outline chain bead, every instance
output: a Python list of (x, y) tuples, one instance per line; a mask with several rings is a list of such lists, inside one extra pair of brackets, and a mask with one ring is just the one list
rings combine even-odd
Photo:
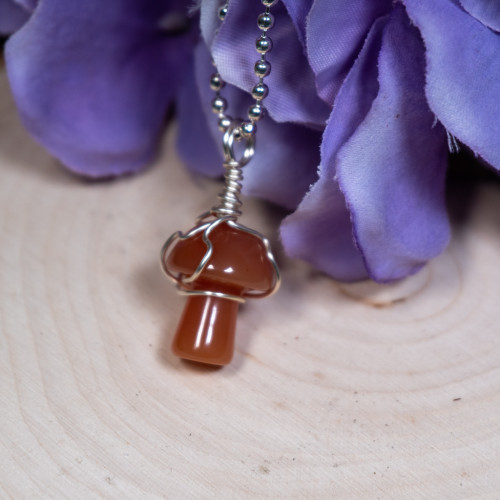
[(267, 7), (271, 7), (275, 5), (277, 1), (278, 0), (261, 0), (263, 5)]
[(222, 21), (224, 20), (227, 14), (228, 9), (228, 5), (226, 4), (219, 9), (218, 14), (219, 19)]
[(248, 112), (248, 116), (252, 121), (256, 121), (263, 117), (264, 115), (264, 107), (260, 104), (254, 104), (249, 108)]
[(228, 117), (224, 115), (223, 115), (219, 118), (218, 125), (219, 130), (223, 131), (224, 132), (228, 129), (231, 124), (231, 119)]
[(255, 75), (261, 78), (265, 77), (269, 74), (271, 70), (271, 66), (269, 62), (261, 59), (256, 62), (254, 68)]
[(273, 27), (274, 23), (274, 17), (271, 13), (266, 12), (259, 15), (257, 23), (259, 28), (263, 31), (265, 32)]
[(255, 134), (257, 126), (254, 122), (250, 121), (251, 122), (244, 122), (242, 123), (240, 128), (241, 128), (242, 135), (245, 137), (251, 136), (251, 135)]
[(252, 92), (252, 96), (254, 99), (259, 101), (265, 98), (268, 94), (268, 87), (266, 84), (262, 83), (258, 83), (253, 87)]
[(261, 54), (266, 54), (272, 50), (272, 41), (270, 38), (263, 34), (261, 37), (257, 38), (256, 43), (256, 50)]
[(217, 96), (212, 100), (212, 110), (215, 114), (219, 114), (224, 112), (227, 107), (227, 101), (223, 97)]
[(210, 82), (210, 86), (212, 90), (217, 92), (221, 90), (225, 85), (225, 83), (221, 78), (219, 73), (213, 73), (211, 77)]
[(238, 142), (238, 141), (242, 140), (243, 136), (241, 128), (236, 128), (234, 131), (234, 140)]

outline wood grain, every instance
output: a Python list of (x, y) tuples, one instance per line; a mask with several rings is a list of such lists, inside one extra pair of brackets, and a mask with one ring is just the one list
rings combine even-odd
[[(175, 129), (171, 127), (158, 162), (143, 174), (111, 182), (88, 183), (67, 172), (21, 130), (3, 73), (0, 80), (0, 221), (1, 233), (0, 274), (0, 498), (138, 499), (241, 498), (443, 499), (500, 497), (500, 329), (497, 313), (500, 301), (500, 201), (498, 185), (477, 185), (461, 201), (469, 203), (467, 220), (456, 225), (451, 247), (418, 275), (392, 286), (338, 283), (280, 255), (284, 278), (283, 289), (269, 300), (249, 303), (240, 314), (235, 361), (223, 370), (204, 369), (179, 361), (170, 354), (169, 342), (183, 302), (159, 271), (158, 254), (165, 237), (176, 228), (187, 229), (195, 216), (213, 203), (219, 184), (189, 176), (174, 153)], [(247, 223), (276, 235), (277, 217), (256, 201), (246, 201)]]

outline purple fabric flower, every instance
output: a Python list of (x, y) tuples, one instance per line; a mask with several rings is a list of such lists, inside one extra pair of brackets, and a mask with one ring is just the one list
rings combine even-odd
[(189, 63), (197, 29), (186, 30), (186, 4), (181, 0), (119, 0), (77, 2), (62, 0), (45, 0), (39, 4), (30, 20), (6, 44), (6, 57), (8, 73), (15, 99), (26, 127), (42, 144), (72, 170), (87, 175), (97, 177), (116, 175), (134, 171), (146, 165), (156, 153), (159, 134), (163, 131), (167, 106), (172, 100)]
[[(268, 55), (273, 69), (266, 81), (271, 89), (265, 104), (270, 116), (258, 124), (256, 157), (245, 169), (245, 193), (278, 203), (293, 211), (282, 223), (281, 236), (288, 255), (304, 259), (336, 278), (349, 281), (370, 277), (383, 283), (414, 273), (446, 247), (450, 234), (444, 198), (448, 138), (455, 137), (496, 168), (500, 168), (500, 57), (500, 6), (491, 0), (285, 0), (273, 7), (276, 23), (271, 33), (275, 49)], [(201, 0), (201, 40), (192, 55), (196, 32), (168, 36), (185, 16), (185, 3), (180, 0), (71, 1), (45, 0), (39, 4), (33, 17), (9, 40), (6, 49), (9, 76), (24, 123), (34, 136), (73, 170), (94, 176), (113, 175), (136, 170), (152, 159), (168, 103), (176, 98), (179, 127), (178, 145), (181, 156), (191, 170), (211, 176), (221, 176), (220, 134), (209, 105), (213, 96), (208, 86), (212, 55), (224, 80), (232, 84), (224, 89), (233, 116), (245, 116), (254, 82), (256, 19), (262, 8), (260, 1), (232, 0), (222, 27), (217, 16), (220, 0)]]
[[(309, 128), (291, 123), (278, 124), (273, 120), (267, 119), (258, 124), (257, 146), (255, 155), (244, 171), (245, 179), (243, 186), (244, 193), (267, 199), (291, 209), (296, 208), (308, 188), (317, 178), (316, 170), (319, 159), (320, 132)], [(178, 101), (179, 121), (179, 150), (183, 159), (192, 170), (216, 177), (223, 175), (221, 144), (221, 134), (217, 127), (217, 120), (211, 111), (211, 103), (213, 95), (208, 83), (213, 70), (210, 54), (202, 42), (196, 49), (194, 71), (187, 83), (182, 87)], [(247, 93), (233, 87), (223, 89), (230, 105), (230, 112), (234, 111), (236, 116), (243, 116), (252, 102)], [(196, 131), (196, 142), (193, 144), (193, 131)]]
[(27, 0), (0, 0), (0, 36), (10, 35), (19, 29), (27, 21), (33, 10), (35, 5), (35, 0), (31, 1)]
[[(282, 224), (281, 233), (285, 248), (291, 256), (304, 259), (338, 279), (355, 280), (370, 277), (380, 282), (395, 280), (415, 272), (444, 249), (449, 240), (450, 233), (445, 207), (444, 192), (447, 161), (447, 131), (496, 168), (500, 168), (499, 127), (500, 64), (499, 9), (486, 0), (407, 0), (396, 2), (389, 0), (284, 0), (273, 9), (277, 22), (271, 33), (275, 48), (270, 57), (273, 69), (268, 81), (271, 92), (265, 103), (269, 112), (268, 127), (278, 129), (292, 122), (297, 127), (318, 127), (323, 131), (320, 143), (313, 144), (314, 137), (301, 141), (309, 154), (285, 166), (279, 153), (273, 156), (264, 154), (269, 141), (277, 151), (297, 147), (283, 137), (258, 135), (263, 157), (258, 161), (265, 171), (281, 171), (281, 183), (270, 186), (265, 175), (254, 179), (249, 165), (247, 192), (293, 207), (296, 195), (287, 204), (283, 199), (297, 171), (312, 174), (317, 148), (321, 150), (318, 176), (296, 209)], [(224, 23), (217, 34), (217, 1), (205, 0), (202, 4), (202, 33), (224, 79), (248, 93), (255, 81), (252, 69), (256, 56), (253, 46), (256, 30), (253, 21), (259, 13), (259, 2), (232, 0)], [(197, 82), (205, 110), (209, 108), (205, 77)], [(205, 169), (206, 163), (199, 162), (196, 170), (214, 174), (213, 167)], [(234, 109), (244, 116), (244, 105)]]

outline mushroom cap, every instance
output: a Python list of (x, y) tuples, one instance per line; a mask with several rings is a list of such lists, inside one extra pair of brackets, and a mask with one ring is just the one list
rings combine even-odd
[[(213, 246), (213, 252), (204, 270), (195, 282), (191, 284), (193, 289), (206, 289), (212, 291), (220, 291), (220, 286), (226, 292), (241, 295), (251, 290), (266, 292), (270, 290), (273, 285), (275, 277), (275, 270), (267, 255), (267, 251), (264, 242), (258, 237), (223, 222), (211, 230), (208, 237)], [(186, 276), (192, 275), (207, 251), (207, 246), (203, 240), (203, 230), (189, 238), (178, 240), (167, 257), (165, 264), (169, 271)]]

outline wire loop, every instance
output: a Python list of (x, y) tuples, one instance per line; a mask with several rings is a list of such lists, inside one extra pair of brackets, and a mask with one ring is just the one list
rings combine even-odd
[[(240, 303), (245, 302), (245, 298), (261, 298), (269, 296), (275, 293), (280, 288), (281, 278), (279, 269), (270, 248), (270, 242), (259, 232), (237, 223), (229, 217), (217, 218), (203, 222), (193, 228), (185, 234), (178, 231), (172, 234), (165, 243), (162, 248), (160, 257), (161, 267), (166, 276), (173, 281), (176, 285), (178, 292), (183, 295), (194, 296), (209, 296), (222, 298)], [(267, 258), (271, 264), (274, 272), (273, 281), (272, 285), (269, 290), (260, 292), (254, 292), (250, 291), (242, 296), (235, 295), (228, 293), (209, 290), (199, 290), (191, 289), (191, 286), (203, 272), (211, 258), (213, 250), (213, 245), (209, 237), (212, 230), (222, 223), (226, 223), (233, 228), (256, 237), (261, 240), (265, 248)], [(173, 274), (169, 269), (167, 263), (168, 257), (178, 239), (179, 240), (186, 240), (202, 232), (202, 239), (206, 247), (206, 252), (191, 275)]]
[[(242, 135), (241, 130), (240, 123), (234, 120), (229, 127), (228, 127), (223, 136), (223, 148), (225, 163), (229, 164), (238, 163), (238, 167), (243, 167), (250, 161), (254, 154), (255, 150), (255, 134)], [(234, 143), (235, 139), (238, 143), (244, 139), (245, 143), (243, 153), (238, 159), (234, 150)]]

